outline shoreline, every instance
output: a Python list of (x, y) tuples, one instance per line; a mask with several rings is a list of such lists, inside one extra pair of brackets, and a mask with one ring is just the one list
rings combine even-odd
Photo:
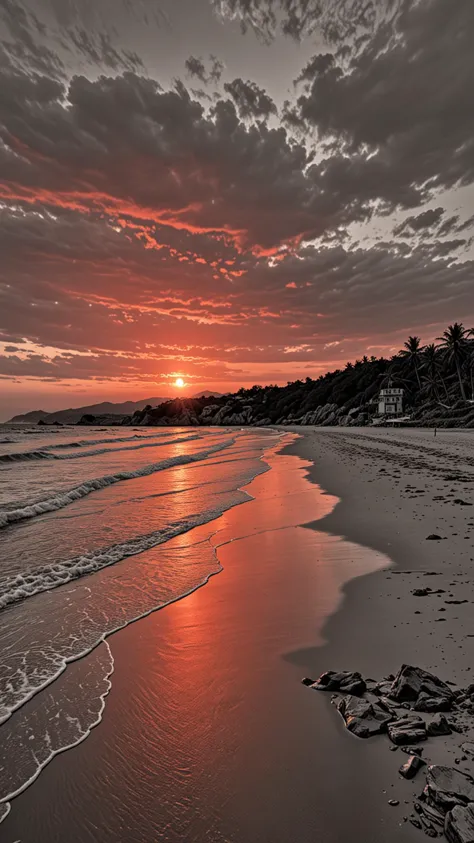
[[(442, 627), (434, 627), (442, 596), (420, 599), (409, 593), (416, 586), (434, 583), (423, 579), (428, 570), (437, 574), (436, 586), (446, 583), (452, 593), (461, 585), (465, 594), (467, 582), (466, 547), (472, 552), (472, 544), (455, 535), (442, 542), (424, 542), (429, 533), (447, 527), (445, 502), (430, 502), (429, 515), (422, 483), (430, 489), (437, 474), (429, 471), (429, 460), (444, 460), (441, 435), (433, 452), (432, 441), (423, 436), (427, 467), (413, 466), (406, 434), (379, 434), (374, 439), (361, 430), (339, 431), (318, 428), (305, 431), (285, 427), (282, 433), (298, 433), (300, 438), (280, 448), (279, 455), (293, 455), (308, 462), (300, 465), (307, 481), (339, 500), (320, 520), (302, 523), (307, 514), (297, 510), (302, 549), (307, 541), (309, 572), (313, 567), (310, 550), (314, 536), (326, 535), (343, 544), (348, 541), (362, 556), (372, 549), (386, 557), (387, 566), (376, 565), (372, 572), (346, 577), (333, 604), (311, 646), (284, 647), (279, 656), (289, 667), (290, 684), (280, 692), (289, 696), (287, 720), (283, 729), (296, 730), (300, 756), (292, 745), (286, 748), (305, 776), (314, 776), (314, 787), (328, 788), (306, 756), (309, 739), (321, 749), (326, 773), (334, 783), (325, 796), (335, 811), (339, 797), (347, 801), (347, 832), (354, 822), (363, 799), (365, 810), (374, 812), (354, 840), (377, 841), (382, 833), (385, 841), (418, 840), (418, 831), (403, 822), (402, 814), (410, 813), (408, 805), (419, 790), (421, 777), (413, 782), (401, 781), (397, 774), (401, 755), (387, 752), (387, 738), (380, 737), (360, 742), (343, 729), (342, 721), (325, 694), (313, 694), (297, 684), (304, 674), (315, 675), (329, 669), (359, 670), (365, 675), (380, 679), (388, 672), (395, 672), (403, 661), (424, 667), (445, 679), (467, 684), (473, 648), (472, 642), (458, 653), (461, 633), (474, 632), (474, 621), (469, 625), (469, 604), (450, 607)], [(101, 729), (93, 732), (77, 753), (67, 753), (59, 765), (51, 764), (31, 789), (18, 799), (4, 825), (20, 838), (14, 814), (29, 803), (37, 814), (43, 797), (75, 761), (84, 772), (90, 769), (90, 760), (99, 757), (110, 744), (112, 724), (117, 715), (130, 721), (117, 703), (117, 693), (128, 694), (130, 686), (130, 657), (137, 645), (144, 646), (149, 664), (140, 678), (149, 684), (154, 655), (149, 644), (164, 630), (170, 631), (170, 612), (165, 607), (109, 639), (115, 654), (116, 674)], [(271, 528), (244, 535), (240, 541), (219, 541), (216, 547), (223, 577), (213, 577), (205, 587), (175, 604), (174, 616), (193, 616), (193, 606), (201, 606), (196, 617), (214, 612), (213, 598), (232, 589), (249, 588), (238, 569), (242, 546), (255, 562), (270, 549), (260, 538), (273, 533)], [(430, 741), (426, 757), (432, 762), (452, 764), (461, 739), (458, 734), (447, 740)], [(400, 472), (416, 474), (417, 494), (399, 498), (394, 486)], [(300, 614), (311, 610), (300, 583), (288, 581), (299, 597), (292, 625)], [(339, 842), (340, 827), (329, 828), (327, 820), (317, 831), (328, 841)], [(275, 589), (268, 597), (275, 611), (285, 609), (289, 594), (278, 595)], [(469, 508), (449, 506), (449, 518), (465, 519)], [(263, 501), (256, 497), (244, 507), (236, 507), (223, 518), (239, 518), (239, 512)], [(252, 828), (239, 838), (239, 828), (230, 828), (236, 835), (224, 839), (253, 841)], [(470, 494), (469, 483), (455, 480), (456, 494)], [(388, 796), (396, 796), (403, 804), (396, 810), (387, 807)], [(446, 562), (449, 548), (457, 548), (456, 564)], [(306, 827), (297, 834), (302, 841), (314, 838), (314, 828), (306, 838)], [(258, 484), (273, 474), (272, 470), (251, 481)], [(346, 791), (338, 795), (339, 779), (344, 780)], [(363, 771), (363, 790), (354, 780)], [(249, 655), (260, 646), (256, 635)], [(465, 472), (473, 469), (459, 457)], [(272, 635), (278, 635), (278, 625), (271, 624)], [(236, 619), (233, 634), (240, 628), (241, 619)], [(307, 809), (303, 800), (298, 811)], [(241, 674), (235, 681), (246, 682)], [(295, 727), (294, 716), (302, 721)], [(203, 837), (189, 838), (199, 843)], [(271, 670), (261, 663), (260, 670)], [(272, 553), (280, 552), (275, 544)], [(253, 601), (250, 591), (246, 599)]]
[[(334, 637), (340, 636), (339, 625), (349, 624), (349, 618), (337, 617), (350, 611), (352, 623), (365, 601), (384, 601), (372, 607), (374, 616), (386, 633), (384, 659), (371, 649), (373, 655), (366, 670), (391, 672), (397, 669), (402, 653), (409, 656), (408, 638), (412, 652), (411, 660), (417, 656), (423, 657), (424, 667), (435, 672), (447, 672), (436, 638), (454, 630), (460, 639), (474, 632), (474, 617), (469, 618), (470, 606), (474, 601), (474, 507), (452, 504), (449, 499), (435, 500), (442, 492), (439, 487), (446, 487), (446, 481), (433, 473), (440, 458), (454, 460), (453, 450), (459, 443), (446, 441), (449, 431), (434, 438), (427, 433), (416, 444), (417, 451), (424, 442), (430, 448), (424, 465), (413, 463), (410, 456), (411, 442), (407, 432), (396, 431), (371, 437), (362, 429), (337, 432), (315, 427), (284, 450), (312, 461), (308, 476), (328, 493), (340, 498), (333, 510), (320, 521), (309, 523), (306, 527), (336, 535), (389, 556), (392, 561), (390, 568), (350, 581), (344, 588), (345, 599), (338, 612), (329, 619), (324, 631), (328, 638), (327, 647), (335, 646)], [(410, 592), (416, 587), (430, 585), (433, 570), (437, 575), (436, 586), (446, 588), (447, 595), (462, 586), (465, 605), (455, 605), (445, 617), (442, 630), (433, 626), (441, 599), (413, 597)], [(457, 457), (459, 465), (450, 469), (453, 477), (457, 470), (462, 480), (450, 480), (451, 497), (474, 503), (474, 436), (465, 457), (472, 465)], [(459, 653), (451, 652), (449, 679), (462, 683), (469, 655), (463, 661)], [(355, 648), (353, 639), (347, 642), (348, 669), (358, 670), (361, 665), (351, 664)], [(416, 494), (400, 494), (401, 483), (416, 487)], [(441, 533), (445, 541), (427, 541), (427, 535)], [(358, 628), (359, 634), (369, 629), (371, 622), (366, 618)], [(414, 635), (419, 636), (413, 654)], [(469, 654), (474, 656), (474, 638)], [(351, 451), (355, 439), (357, 454)], [(393, 633), (395, 619), (397, 632)]]
[[(106, 843), (118, 840), (116, 823), (130, 828), (129, 839), (189, 840), (200, 843), (204, 840), (258, 843), (270, 835), (273, 843), (286, 843), (296, 831), (302, 843), (321, 837), (334, 843), (350, 834), (362, 803), (366, 806), (360, 841), (377, 843), (382, 823), (386, 840), (395, 843), (397, 828), (378, 776), (373, 776), (373, 750), (348, 739), (325, 695), (309, 694), (300, 682), (303, 673), (291, 655), (321, 642), (320, 627), (340, 602), (342, 584), (355, 575), (384, 566), (389, 560), (358, 546), (301, 526), (301, 522), (325, 514), (333, 504), (307, 476), (309, 464), (278, 452), (273, 460), (278, 466), (254, 479), (249, 490), (254, 499), (225, 513), (213, 540), (224, 572), (186, 598), (113, 635), (109, 640), (116, 667), (101, 726), (74, 750), (54, 759), (31, 788), (15, 801), (1, 831), (13, 839), (34, 843), (37, 834), (51, 842), (63, 840), (66, 828), (71, 843), (100, 839)], [(376, 745), (377, 768), (389, 788), (390, 766), (384, 746)], [(347, 813), (336, 818), (340, 787), (346, 791)], [(63, 804), (65, 781), (75, 795), (73, 804)], [(377, 821), (374, 827), (368, 812), (377, 804)], [(357, 788), (352, 783), (362, 769), (363, 775)], [(184, 798), (185, 820), (178, 814)], [(315, 766), (315, 756), (325, 760)], [(146, 830), (136, 831), (146, 820)]]
[[(420, 667), (457, 686), (464, 686), (473, 681), (474, 633), (474, 505), (474, 450), (474, 438), (461, 444), (454, 431), (439, 432), (435, 440), (431, 432), (417, 431), (415, 442), (408, 431), (383, 432), (371, 437), (365, 430), (342, 431), (314, 428), (284, 450), (311, 460), (310, 478), (328, 493), (340, 498), (333, 510), (320, 521), (307, 524), (307, 528), (342, 536), (348, 540), (384, 553), (393, 561), (390, 567), (351, 580), (343, 586), (343, 601), (323, 627), (325, 645), (294, 654), (295, 663), (313, 662), (315, 678), (326, 670), (360, 671), (364, 676), (379, 680), (405, 663)], [(474, 738), (474, 731), (471, 727), (470, 732), (432, 740), (426, 745), (423, 756), (428, 763), (453, 765), (473, 775), (472, 759), (461, 760), (460, 743)], [(443, 593), (414, 596), (413, 590), (427, 587)], [(441, 534), (442, 541), (427, 541), (430, 534)], [(414, 448), (422, 455), (415, 461), (411, 455)], [(421, 775), (416, 781), (415, 791), (420, 790)], [(394, 764), (394, 780), (399, 766)]]

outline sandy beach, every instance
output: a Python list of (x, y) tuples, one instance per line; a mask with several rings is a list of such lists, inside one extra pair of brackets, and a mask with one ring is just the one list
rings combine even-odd
[[(211, 841), (215, 843), (307, 843), (316, 839), (329, 843), (417, 841), (420, 833), (406, 821), (422, 780), (404, 781), (396, 773), (405, 756), (391, 751), (384, 735), (362, 742), (348, 733), (326, 694), (313, 693), (299, 683), (304, 675), (316, 676), (326, 669), (357, 670), (378, 680), (407, 661), (463, 686), (471, 681), (474, 634), (473, 599), (474, 443), (470, 432), (383, 431), (294, 428), (299, 437), (281, 453), (270, 456), (271, 471), (256, 478), (247, 489), (255, 499), (223, 514), (212, 540), (223, 571), (191, 595), (110, 637), (115, 670), (102, 722), (80, 746), (55, 758), (32, 787), (16, 799), (0, 833), (7, 843), (114, 841)], [(460, 734), (430, 741), (424, 752), (428, 761), (452, 763), (459, 754)], [(411, 591), (427, 584), (444, 592), (416, 598)], [(426, 541), (433, 532), (443, 539)]]

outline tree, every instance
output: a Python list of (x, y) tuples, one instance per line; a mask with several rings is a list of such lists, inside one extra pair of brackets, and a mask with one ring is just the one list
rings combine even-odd
[(419, 389), (421, 390), (421, 382), (419, 372), (419, 364), (420, 356), (422, 352), (421, 341), (418, 336), (409, 336), (408, 341), (405, 341), (403, 349), (399, 353), (400, 357), (407, 359), (413, 367), (416, 375)]
[(461, 364), (466, 355), (469, 348), (469, 338), (474, 335), (472, 329), (468, 329), (464, 328), (463, 324), (455, 322), (444, 331), (442, 336), (437, 338), (441, 343), (446, 359), (454, 364), (458, 378), (461, 396), (463, 400), (467, 400), (461, 372)]
[(428, 391), (435, 396), (436, 400), (440, 401), (438, 386), (438, 382), (442, 383), (447, 400), (449, 398), (446, 386), (440, 370), (440, 351), (433, 342), (424, 348), (420, 367), (424, 375), (424, 386), (429, 387)]

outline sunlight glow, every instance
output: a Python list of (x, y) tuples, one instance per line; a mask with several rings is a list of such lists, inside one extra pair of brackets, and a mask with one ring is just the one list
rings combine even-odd
[(183, 379), (180, 377), (178, 377), (175, 382), (175, 386), (181, 389), (182, 388), (183, 388), (185, 384)]

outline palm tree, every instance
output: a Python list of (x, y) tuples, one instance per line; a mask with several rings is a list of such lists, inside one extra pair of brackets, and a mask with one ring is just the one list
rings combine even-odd
[(413, 366), (417, 380), (419, 389), (421, 390), (421, 382), (418, 367), (420, 356), (423, 350), (420, 344), (422, 340), (417, 336), (409, 336), (408, 340), (404, 344), (404, 348), (399, 353), (400, 356), (410, 361)]
[(457, 373), (462, 399), (466, 401), (466, 395), (461, 372), (461, 364), (467, 352), (469, 345), (469, 339), (473, 334), (473, 330), (464, 328), (463, 324), (455, 322), (454, 324), (448, 326), (448, 329), (444, 331), (441, 337), (437, 338), (441, 343), (446, 358), (449, 362), (453, 362)]
[(440, 370), (440, 353), (438, 347), (433, 343), (426, 345), (423, 351), (421, 366), (421, 370), (424, 371), (424, 378), (426, 385), (428, 382), (431, 384), (430, 391), (434, 392), (439, 402), (439, 393), (437, 389), (438, 380), (442, 383), (447, 400), (449, 400), (447, 389)]

